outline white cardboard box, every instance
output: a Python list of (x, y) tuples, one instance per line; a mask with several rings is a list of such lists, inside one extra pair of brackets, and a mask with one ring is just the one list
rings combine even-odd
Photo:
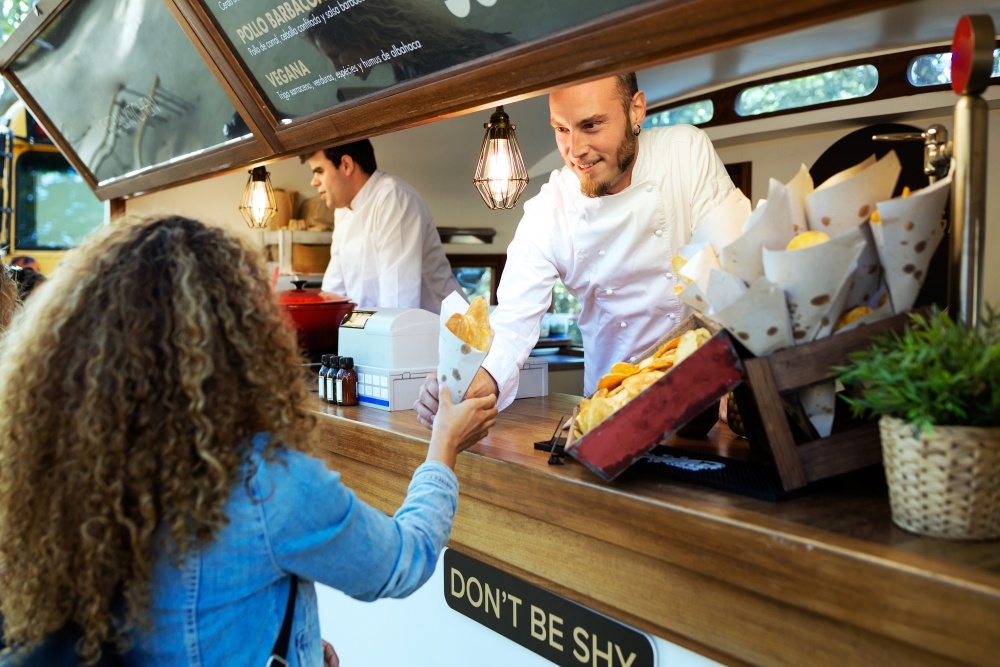
[[(389, 411), (411, 409), (419, 394), (420, 389), (427, 375), (436, 371), (436, 368), (422, 368), (403, 370), (395, 370), (365, 365), (356, 365), (355, 369), (358, 375), (358, 398), (359, 404)], [(515, 398), (526, 398), (548, 395), (548, 364), (546, 359), (528, 358), (520, 372), (519, 387)]]

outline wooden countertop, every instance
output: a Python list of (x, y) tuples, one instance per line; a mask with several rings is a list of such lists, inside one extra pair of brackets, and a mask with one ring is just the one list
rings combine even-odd
[[(1000, 657), (1000, 541), (958, 542), (915, 536), (892, 525), (887, 496), (878, 468), (843, 476), (797, 498), (772, 502), (665, 479), (647, 471), (627, 473), (608, 484), (570, 458), (564, 466), (549, 466), (547, 453), (533, 449), (533, 441), (549, 439), (561, 415), (571, 412), (579, 397), (556, 394), (547, 397), (517, 400), (501, 414), (489, 437), (459, 457), (460, 505), (449, 546), (554, 592), (729, 665), (997, 665)], [(319, 420), (318, 452), (363, 499), (391, 514), (400, 504), (412, 471), (423, 461), (429, 432), (417, 423), (413, 411), (386, 412), (369, 407), (332, 407), (315, 399)]]

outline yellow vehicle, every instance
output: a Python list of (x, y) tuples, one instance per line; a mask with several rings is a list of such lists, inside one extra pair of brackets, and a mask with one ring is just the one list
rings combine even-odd
[(19, 255), (33, 258), (42, 273), (49, 274), (58, 264), (66, 250), (77, 245), (87, 233), (103, 224), (107, 218), (106, 207), (93, 193), (88, 185), (59, 151), (36, 120), (19, 100), (0, 120), (0, 143), (2, 147), (2, 198), (0, 202), (0, 254), (6, 264)]

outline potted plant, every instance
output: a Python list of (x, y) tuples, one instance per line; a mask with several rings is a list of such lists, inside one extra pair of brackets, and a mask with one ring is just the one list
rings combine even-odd
[(912, 313), (903, 332), (891, 331), (874, 339), (871, 347), (848, 355), (848, 365), (834, 369), (849, 390), (843, 396), (856, 415), (869, 412), (880, 416), (879, 427), (894, 524), (918, 534), (960, 539), (986, 539), (1000, 537), (1000, 315), (989, 306), (975, 331), (936, 309), (926, 313)]

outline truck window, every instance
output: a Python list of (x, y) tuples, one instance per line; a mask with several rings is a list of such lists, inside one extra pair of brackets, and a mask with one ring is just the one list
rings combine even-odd
[(34, 250), (59, 250), (75, 247), (92, 230), (102, 225), (104, 218), (104, 204), (97, 199), (81, 176), (68, 164), (61, 154), (54, 152), (26, 152), (18, 157), (15, 166), (15, 246), (19, 251)]

